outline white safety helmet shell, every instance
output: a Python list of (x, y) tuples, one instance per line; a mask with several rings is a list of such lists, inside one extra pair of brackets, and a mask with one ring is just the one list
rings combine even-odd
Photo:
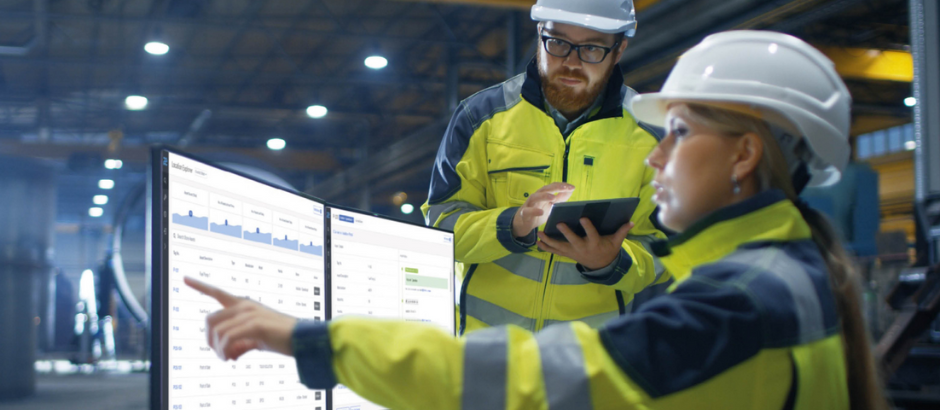
[(635, 96), (631, 102), (633, 111), (639, 120), (654, 124), (664, 124), (668, 103), (679, 101), (706, 103), (710, 102), (742, 104), (764, 114), (762, 118), (772, 123), (781, 117), (795, 127), (807, 144), (813, 157), (807, 164), (811, 178), (807, 186), (824, 186), (837, 182), (848, 161), (850, 152), (848, 141), (850, 122), (851, 97), (847, 88), (835, 70), (832, 62), (825, 55), (796, 37), (776, 32), (740, 30), (713, 34), (683, 54), (669, 75), (661, 91)]
[(538, 0), (531, 10), (531, 19), (542, 22), (547, 21), (574, 25), (609, 34), (624, 33), (630, 38), (635, 34), (636, 22), (633, 0)]

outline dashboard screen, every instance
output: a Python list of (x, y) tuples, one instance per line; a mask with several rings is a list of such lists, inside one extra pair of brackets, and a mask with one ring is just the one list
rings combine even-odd
[(328, 320), (327, 285), (324, 251), (324, 204), (295, 193), (171, 152), (163, 151), (162, 188), (163, 262), (162, 287), (160, 309), (161, 364), (163, 408), (175, 410), (204, 409), (326, 409), (326, 391), (310, 391), (300, 383), (294, 358), (273, 353), (253, 351), (236, 361), (222, 362), (207, 345), (205, 323), (207, 315), (221, 308), (215, 300), (184, 285), (183, 277), (190, 276), (220, 287), (237, 296), (245, 297), (295, 317), (312, 320)]
[(184, 285), (183, 277), (190, 276), (300, 319), (317, 321), (353, 315), (427, 323), (455, 335), (454, 233), (332, 206), (314, 198), (249, 177), (173, 151), (156, 149), (153, 155), (152, 219), (153, 235), (151, 409), (167, 410), (215, 409), (288, 410), (356, 410), (381, 409), (341, 385), (330, 391), (308, 390), (300, 381), (294, 358), (273, 353), (252, 351), (235, 361), (222, 362), (207, 344), (205, 317), (222, 308), (215, 300)]

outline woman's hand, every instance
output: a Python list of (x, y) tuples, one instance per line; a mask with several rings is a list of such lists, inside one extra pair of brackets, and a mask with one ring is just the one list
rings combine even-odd
[(260, 350), (276, 352), (286, 355), (293, 355), (292, 346), (292, 335), (297, 319), (275, 311), (253, 301), (234, 296), (216, 287), (186, 276), (183, 281), (194, 289), (215, 299), (222, 305), (223, 309), (208, 315), (206, 321), (207, 327), (206, 331), (208, 343), (222, 360), (235, 360), (251, 350)]

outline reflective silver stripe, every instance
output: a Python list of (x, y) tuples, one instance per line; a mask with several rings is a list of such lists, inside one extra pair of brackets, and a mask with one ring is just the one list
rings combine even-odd
[(493, 263), (515, 275), (523, 277), (537, 282), (541, 282), (544, 271), (545, 264), (545, 260), (524, 254), (512, 254), (496, 260)]
[(546, 394), (549, 409), (593, 409), (588, 377), (586, 371), (582, 348), (573, 330), (570, 325), (559, 325), (546, 328), (535, 336), (539, 349)]
[(504, 100), (506, 109), (514, 106), (522, 100), (521, 90), (525, 81), (525, 73), (516, 76), (506, 81), (503, 85)]
[(632, 106), (631, 102), (632, 98), (638, 94), (636, 91), (629, 87), (625, 87), (626, 91), (622, 106), (631, 116), (637, 123), (640, 128), (647, 132), (657, 140), (657, 142), (661, 142), (664, 137), (664, 130), (660, 129), (659, 133), (653, 131), (651, 125), (638, 120)]
[(739, 263), (757, 267), (772, 274), (784, 283), (788, 288), (795, 305), (799, 328), (800, 343), (805, 343), (816, 340), (826, 334), (822, 310), (815, 286), (801, 264), (779, 249), (773, 248), (767, 248), (756, 250), (745, 250), (734, 253), (721, 261)]
[(431, 226), (438, 223), (438, 219), (442, 215), (457, 211), (443, 219), (438, 225), (439, 228), (453, 231), (455, 225), (459, 216), (465, 213), (477, 211), (483, 209), (468, 202), (454, 201), (430, 206), (426, 219), (426, 225)]
[(589, 281), (585, 280), (577, 269), (576, 263), (556, 262), (553, 267), (551, 282), (552, 284), (561, 285), (582, 285), (590, 283)]
[(633, 108), (631, 102), (632, 98), (639, 93), (630, 87), (626, 87), (625, 97), (623, 101), (622, 107), (629, 112), (631, 116), (635, 119), (636, 117), (635, 113), (633, 112)]
[(467, 293), (466, 298), (466, 304), (467, 314), (478, 320), (490, 326), (512, 325), (516, 325), (530, 331), (534, 331), (536, 320), (518, 314), (490, 302), (481, 299)]
[(655, 276), (653, 283), (657, 283), (661, 278), (665, 270), (659, 258), (655, 256), (651, 248), (652, 243), (661, 240), (653, 235), (635, 236), (628, 235), (626, 239), (640, 243), (653, 259)]
[(464, 363), (462, 404), (462, 409), (504, 409), (506, 405), (506, 394), (508, 351), (508, 330), (504, 327), (480, 329), (467, 335), (464, 351)]
[[(619, 311), (612, 311), (585, 317), (573, 321), (577, 321), (586, 323), (589, 326), (593, 328), (599, 328), (607, 322), (620, 316)], [(570, 323), (572, 321), (556, 320), (550, 320), (546, 319), (543, 326), (547, 327), (556, 324)], [(630, 312), (631, 307), (628, 303), (626, 312)]]

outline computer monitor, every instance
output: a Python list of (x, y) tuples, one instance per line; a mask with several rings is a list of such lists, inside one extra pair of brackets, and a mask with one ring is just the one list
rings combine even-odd
[[(398, 319), (435, 325), (452, 334), (456, 332), (454, 261), (454, 233), (394, 220), (362, 212), (328, 206), (328, 265), (330, 273), (331, 318), (349, 315)], [(367, 401), (343, 386), (339, 386), (331, 393), (329, 407), (334, 410), (370, 410), (383, 408)]]
[(311, 320), (328, 320), (330, 301), (327, 296), (329, 284), (324, 253), (325, 231), (325, 204), (317, 199), (249, 177), (172, 150), (154, 149), (153, 186), (153, 231), (151, 408), (159, 410), (221, 409), (327, 409), (327, 391), (311, 391), (300, 383), (295, 360), (279, 354), (253, 351), (236, 361), (222, 362), (208, 346), (206, 334), (206, 315), (221, 308), (216, 301), (184, 285), (183, 277), (191, 276), (296, 317)]

